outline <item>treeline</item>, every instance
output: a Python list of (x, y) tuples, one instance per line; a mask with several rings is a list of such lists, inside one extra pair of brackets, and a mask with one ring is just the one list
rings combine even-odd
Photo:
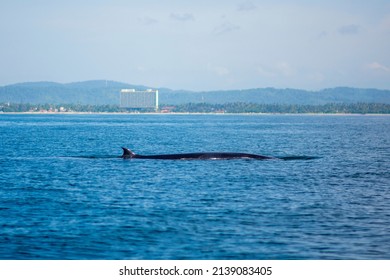
[(230, 113), (289, 113), (294, 114), (317, 113), (323, 113), (328, 114), (332, 113), (361, 114), (390, 114), (390, 104), (374, 103), (353, 103), (349, 104), (341, 103), (333, 103), (322, 105), (298, 105), (290, 104), (292, 105), (280, 104), (260, 104), (236, 102), (234, 103), (220, 104), (198, 103), (189, 103), (175, 106), (169, 111), (174, 112), (213, 113), (211, 112)]
[(26, 103), (19, 104), (15, 103), (0, 103), (0, 112), (44, 112), (90, 112), (94, 113), (105, 112), (110, 113), (127, 112), (127, 110), (120, 107), (116, 105), (92, 105), (70, 104), (61, 104), (57, 105), (53, 104), (38, 104), (38, 105)]
[[(331, 103), (323, 105), (306, 105), (266, 104), (261, 104), (238, 102), (233, 103), (220, 104), (200, 103), (191, 103), (176, 105), (160, 105), (160, 112), (167, 113), (281, 113), (296, 114), (315, 113), (330, 114), (334, 113), (357, 114), (390, 114), (390, 104), (376, 103)], [(155, 109), (148, 109), (132, 110), (121, 108), (117, 105), (92, 105), (70, 104), (62, 104), (58, 105), (50, 104), (42, 104), (38, 105), (28, 104), (4, 103), (0, 103), (0, 112), (52, 112), (81, 112), (102, 113), (141, 112), (155, 112)]]

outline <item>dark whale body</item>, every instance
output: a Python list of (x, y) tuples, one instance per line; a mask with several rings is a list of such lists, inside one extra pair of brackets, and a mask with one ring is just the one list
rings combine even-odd
[(195, 153), (172, 154), (152, 155), (139, 155), (126, 148), (122, 147), (123, 151), (122, 158), (127, 159), (133, 159), (131, 158), (140, 159), (150, 159), (173, 160), (215, 160), (238, 159), (249, 159), (264, 160), (277, 159), (277, 158), (259, 155), (254, 154), (242, 153), (217, 152)]

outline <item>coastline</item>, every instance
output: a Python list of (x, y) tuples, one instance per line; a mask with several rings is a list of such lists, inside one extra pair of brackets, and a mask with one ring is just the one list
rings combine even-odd
[(251, 116), (255, 115), (274, 116), (279, 116), (277, 115), (286, 116), (390, 116), (390, 114), (385, 114), (381, 113), (379, 114), (371, 113), (367, 114), (357, 113), (212, 113), (208, 113), (198, 112), (200, 113), (192, 112), (171, 112), (167, 113), (155, 112), (102, 112), (0, 112), (0, 115), (213, 115), (224, 116), (222, 115), (231, 116), (237, 115), (244, 116), (246, 115)]

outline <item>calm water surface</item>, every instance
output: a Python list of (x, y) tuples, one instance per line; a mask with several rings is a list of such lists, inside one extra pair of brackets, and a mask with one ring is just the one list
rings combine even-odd
[[(4, 115), (0, 116), (0, 259), (390, 259), (390, 116), (257, 116), (203, 115)], [(121, 146), (126, 146), (141, 154), (224, 151), (254, 153), (273, 156), (311, 156), (317, 158), (311, 160), (269, 161), (243, 160), (195, 161), (121, 160)]]

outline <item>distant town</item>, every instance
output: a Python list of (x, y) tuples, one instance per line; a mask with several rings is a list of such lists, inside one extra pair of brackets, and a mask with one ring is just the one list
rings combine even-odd
[(292, 114), (390, 114), (390, 104), (368, 103), (355, 103), (351, 104), (339, 103), (333, 103), (321, 105), (295, 105), (273, 104), (260, 104), (236, 102), (234, 103), (220, 104), (198, 103), (190, 103), (178, 105), (172, 105), (162, 104), (158, 110), (151, 108), (130, 109), (121, 107), (118, 105), (91, 105), (69, 104), (62, 104), (58, 105), (52, 104), (40, 104), (36, 105), (28, 104), (6, 103), (0, 103), (0, 113), (10, 113), (14, 112), (27, 113), (207, 113), (228, 114), (249, 113)]

